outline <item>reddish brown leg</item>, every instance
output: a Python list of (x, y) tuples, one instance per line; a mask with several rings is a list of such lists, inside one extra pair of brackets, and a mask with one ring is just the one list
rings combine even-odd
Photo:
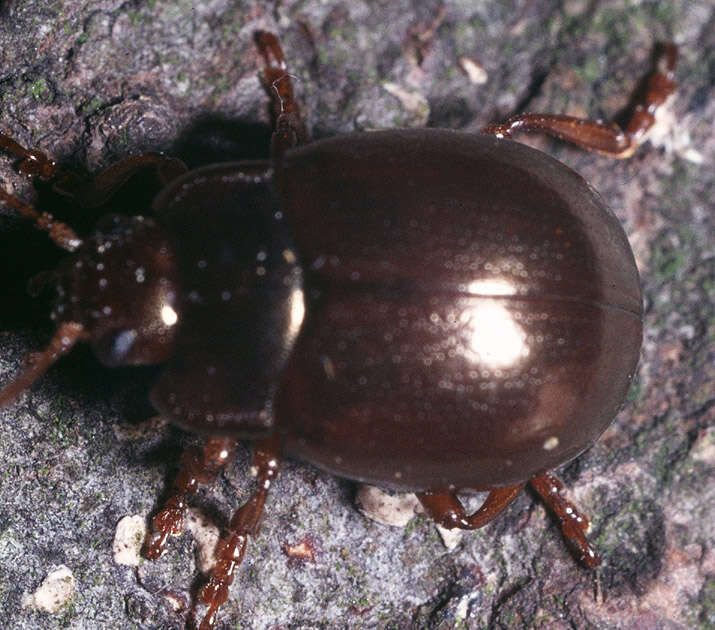
[[(150, 153), (125, 159), (109, 167), (89, 182), (74, 174), (61, 168), (41, 151), (27, 149), (5, 134), (0, 133), (0, 149), (20, 158), (17, 170), (31, 177), (35, 177), (45, 182), (51, 182), (53, 189), (60, 194), (73, 198), (82, 206), (89, 208), (101, 206), (124, 184), (140, 170), (149, 167), (156, 168), (161, 183), (165, 184), (186, 171), (187, 167), (179, 160), (167, 157), (157, 153)], [(68, 225), (57, 220), (47, 212), (40, 212), (0, 188), (0, 199), (21, 215), (34, 221), (38, 228), (47, 232), (54, 243), (65, 250), (75, 251), (83, 242)]]
[[(0, 199), (16, 211), (22, 216), (32, 220), (38, 228), (46, 232), (54, 243), (59, 247), (68, 251), (75, 251), (83, 242), (70, 227), (63, 223), (54, 219), (52, 215), (46, 212), (41, 213), (0, 188)], [(57, 175), (58, 169), (55, 162), (51, 160), (43, 153), (37, 150), (30, 150), (23, 147), (7, 135), (0, 133), (0, 149), (22, 159), (17, 167), (19, 171), (33, 177), (37, 177), (43, 181), (49, 181)]]
[(484, 526), (496, 518), (516, 497), (522, 489), (524, 484), (519, 484), (514, 486), (492, 489), (479, 509), (471, 515), (467, 515), (463, 506), (455, 494), (451, 493), (438, 494), (426, 493), (417, 493), (418, 498), (430, 517), (440, 525), (448, 529), (476, 529)]
[(545, 503), (555, 514), (559, 521), (563, 535), (569, 545), (577, 554), (579, 561), (590, 568), (594, 568), (600, 565), (600, 559), (595, 549), (588, 540), (585, 535), (589, 525), (587, 518), (578, 510), (576, 506), (560, 495), (564, 487), (563, 483), (551, 473), (544, 473), (533, 477), (528, 481)]
[(575, 144), (585, 149), (595, 151), (608, 156), (618, 158), (627, 158), (633, 154), (646, 131), (653, 125), (657, 108), (675, 91), (674, 72), (677, 59), (677, 47), (670, 43), (663, 46), (656, 58), (655, 69), (645, 82), (641, 100), (635, 106), (629, 122), (624, 130), (614, 124), (562, 115), (528, 113), (515, 116), (500, 124), (492, 124), (482, 129), (482, 133), (495, 135), (504, 138), (511, 138), (515, 131), (541, 132)]
[(4, 202), (22, 216), (34, 221), (37, 228), (46, 232), (52, 241), (59, 247), (68, 251), (75, 251), (82, 243), (82, 239), (66, 224), (57, 220), (50, 214), (46, 212), (39, 213), (36, 209), (0, 188), (0, 201)]
[(245, 552), (248, 535), (256, 536), (261, 522), (265, 501), (269, 490), (278, 473), (279, 467), (279, 446), (277, 440), (270, 438), (256, 444), (253, 465), (256, 471), (258, 488), (244, 505), (236, 511), (230, 523), (227, 535), (221, 539), (217, 547), (217, 561), (212, 571), (208, 582), (200, 589), (199, 597), (202, 602), (208, 605), (208, 609), (200, 625), (198, 630), (213, 630), (219, 607), (227, 600), (230, 586), (233, 580), (235, 571), (242, 561)]
[(0, 133), (0, 148), (6, 152), (21, 158), (21, 160), (18, 166), (19, 171), (33, 177), (37, 177), (44, 181), (48, 181), (57, 175), (59, 169), (54, 161), (49, 159), (44, 153), (38, 150), (31, 150), (23, 147), (7, 135)]
[(42, 352), (32, 353), (28, 356), (24, 370), (9, 383), (0, 389), (0, 408), (9, 404), (20, 394), (31, 386), (35, 382), (60, 358), (69, 352), (78, 341), (82, 340), (84, 330), (81, 324), (73, 322), (65, 322), (60, 324), (55, 334), (49, 344)]
[(160, 183), (164, 185), (188, 170), (182, 161), (156, 153), (151, 153), (130, 157), (111, 165), (90, 181), (85, 180), (75, 174), (60, 167), (39, 150), (27, 149), (5, 134), (0, 133), (0, 148), (6, 152), (21, 158), (18, 167), (19, 171), (31, 177), (36, 177), (42, 181), (51, 182), (54, 189), (60, 194), (73, 198), (82, 206), (90, 208), (102, 205), (123, 185), (140, 170), (150, 167), (156, 168)]
[(160, 153), (152, 152), (126, 158), (109, 166), (90, 181), (82, 181), (74, 175), (64, 172), (58, 176), (53, 185), (57, 192), (73, 198), (82, 206), (86, 208), (94, 208), (103, 205), (132, 177), (140, 171), (147, 168), (155, 168), (160, 186), (164, 186), (174, 179), (188, 171), (187, 167), (180, 159), (168, 157)]
[(169, 535), (179, 535), (183, 530), (188, 497), (195, 494), (200, 483), (209, 483), (230, 462), (237, 446), (235, 440), (226, 437), (218, 436), (209, 438), (203, 448), (195, 448), (187, 449), (182, 456), (178, 474), (174, 481), (171, 493), (161, 509), (152, 520), (152, 530), (147, 536), (143, 554), (149, 559), (155, 560), (164, 553)]
[(273, 105), (274, 131), (272, 142), (274, 157), (277, 152), (280, 157), (285, 150), (303, 143), (307, 140), (307, 135), (298, 105), (295, 101), (291, 76), (288, 72), (282, 49), (276, 36), (266, 31), (258, 31), (255, 35), (255, 40), (259, 50), (265, 61), (264, 76), (265, 87), (271, 97)]

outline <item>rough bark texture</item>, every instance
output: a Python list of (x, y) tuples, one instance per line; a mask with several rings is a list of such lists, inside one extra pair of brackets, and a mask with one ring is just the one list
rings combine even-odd
[[(269, 121), (252, 34), (259, 27), (278, 33), (282, 40), (313, 137), (324, 137), (367, 128), (432, 125), (474, 130), (524, 109), (612, 118), (622, 111), (658, 40), (675, 40), (680, 46), (679, 91), (657, 135), (630, 160), (617, 162), (537, 137), (528, 140), (578, 170), (603, 195), (627, 228), (642, 275), (646, 305), (646, 334), (637, 384), (612, 426), (591, 450), (560, 471), (579, 504), (593, 516), (593, 537), (602, 552), (604, 566), (594, 574), (577, 566), (564, 548), (555, 525), (532, 495), (524, 493), (498, 522), (464, 537), (448, 552), (430, 521), (418, 515), (404, 529), (377, 524), (355, 510), (353, 485), (290, 461), (270, 498), (261, 536), (251, 544), (219, 622), (218, 629), (400, 628), (677, 630), (715, 627), (715, 516), (713, 402), (715, 398), (713, 205), (715, 24), (710, 0), (623, 1), (595, 0), (434, 1), (290, 0), (272, 2), (143, 0), (0, 1), (0, 128), (24, 144), (40, 148), (80, 170), (94, 172), (118, 158), (149, 149), (176, 152), (195, 164), (216, 155), (239, 156), (265, 147), (266, 130), (248, 124)], [(140, 438), (120, 428), (149, 414), (146, 393), (152, 370), (101, 370), (87, 350), (78, 350), (54, 368), (33, 390), (0, 415), (0, 620), (10, 629), (183, 629), (187, 605), (199, 581), (190, 533), (173, 540), (166, 557), (135, 569), (113, 563), (111, 547), (117, 522), (127, 514), (151, 515), (188, 437), (168, 427)], [(29, 276), (57, 260), (46, 238), (3, 209), (0, 218), (0, 370), (3, 382), (18, 370), (24, 353), (42, 346), (50, 335), (45, 301), (34, 301), (23, 292)], [(220, 527), (251, 490), (247, 450), (241, 450), (234, 466), (194, 502)], [(56, 613), (22, 605), (51, 571), (64, 564), (76, 580), (73, 594)], [(0, 185), (29, 201), (38, 195), (3, 156), (0, 160)], [(484, 77), (466, 74), (466, 57), (484, 69)], [(302, 541), (310, 551), (299, 561), (288, 552)], [(227, 130), (243, 133), (239, 140), (225, 138)]]

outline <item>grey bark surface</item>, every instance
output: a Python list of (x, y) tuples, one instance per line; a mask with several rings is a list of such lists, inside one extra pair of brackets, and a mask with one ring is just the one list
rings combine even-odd
[[(646, 304), (645, 337), (637, 381), (622, 412), (594, 447), (560, 471), (574, 499), (593, 519), (593, 536), (604, 562), (596, 573), (578, 567), (565, 548), (555, 524), (532, 494), (524, 492), (502, 518), (480, 531), (465, 534), (453, 550), (446, 549), (433, 525), (421, 514), (400, 529), (369, 520), (355, 508), (355, 486), (297, 462), (287, 462), (270, 497), (261, 534), (250, 546), (216, 628), (287, 629), (431, 629), (670, 630), (715, 628), (714, 476), (715, 282), (713, 212), (715, 25), (710, 0), (649, 2), (516, 0), (506, 2), (317, 0), (251, 1), (0, 0), (0, 129), (27, 146), (36, 147), (80, 171), (94, 172), (122, 157), (148, 150), (163, 150), (199, 161), (196, 138), (211, 136), (217, 120), (268, 123), (267, 99), (259, 81), (261, 65), (251, 34), (265, 28), (280, 36), (309, 129), (314, 139), (368, 129), (426, 125), (473, 130), (525, 110), (614, 118), (621, 112), (649, 61), (655, 42), (672, 40), (680, 45), (679, 90), (653, 136), (629, 161), (615, 161), (543, 138), (519, 138), (556, 156), (591, 182), (624, 223), (641, 272)], [(78, 349), (0, 416), (0, 620), (12, 629), (183, 629), (189, 604), (200, 581), (190, 532), (174, 539), (162, 560), (133, 568), (113, 562), (112, 542), (118, 520), (127, 515), (151, 516), (189, 436), (165, 426), (138, 438), (125, 427), (149, 414), (146, 394), (153, 370), (103, 370), (86, 349)], [(43, 301), (35, 302), (23, 292), (29, 276), (56, 260), (47, 239), (0, 207), (0, 383), (16, 374), (27, 351), (43, 347), (51, 333)], [(247, 446), (214, 485), (202, 489), (193, 503), (220, 527), (252, 490)], [(54, 568), (67, 566), (76, 580), (72, 596), (56, 613), (41, 612), (29, 605), (29, 597)], [(34, 188), (0, 156), (0, 185), (29, 202), (36, 199)], [(312, 551), (302, 560), (289, 551), (302, 543)], [(242, 150), (241, 138), (226, 143), (227, 156)]]

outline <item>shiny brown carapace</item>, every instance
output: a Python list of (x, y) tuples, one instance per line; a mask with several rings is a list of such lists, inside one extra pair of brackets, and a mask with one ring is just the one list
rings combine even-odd
[[(599, 565), (598, 554), (587, 539), (588, 521), (562, 494), (563, 485), (549, 472), (578, 455), (598, 438), (618, 411), (634, 375), (642, 337), (642, 308), (638, 274), (628, 241), (615, 216), (581, 177), (549, 156), (509, 140), (515, 131), (542, 132), (614, 158), (629, 157), (653, 122), (655, 111), (674, 90), (675, 46), (664, 46), (624, 129), (605, 123), (552, 114), (523, 114), (474, 134), (444, 130), (392, 130), (309, 142), (280, 45), (274, 34), (259, 32), (255, 42), (265, 62), (264, 83), (273, 105), (274, 125), (269, 160), (218, 164), (191, 171), (180, 161), (157, 153), (129, 157), (88, 182), (0, 133), (0, 149), (18, 159), (18, 170), (46, 183), (84, 208), (101, 208), (140, 170), (153, 169), (159, 184), (153, 204), (133, 216), (107, 215), (89, 237), (0, 189), (0, 200), (44, 231), (67, 254), (56, 270), (43, 274), (43, 284), (57, 292), (51, 315), (58, 330), (44, 351), (31, 355), (23, 371), (0, 390), (0, 405), (8, 405), (78, 342), (89, 342), (101, 362), (109, 366), (162, 364), (150, 395), (154, 407), (178, 426), (206, 436), (203, 448), (187, 449), (163, 506), (154, 517), (144, 552), (149, 559), (161, 557), (170, 536), (181, 533), (187, 506), (199, 484), (208, 483), (231, 461), (238, 439), (254, 440), (256, 491), (231, 519), (217, 549), (217, 563), (197, 597), (207, 608), (197, 621), (201, 630), (213, 628), (251, 536), (255, 536), (282, 456), (293, 456), (348, 479), (416, 492), (429, 517), (446, 528), (474, 529), (490, 523), (529, 484), (553, 512), (570, 547), (586, 567)], [(456, 493), (471, 490), (488, 492), (481, 509), (468, 515)]]

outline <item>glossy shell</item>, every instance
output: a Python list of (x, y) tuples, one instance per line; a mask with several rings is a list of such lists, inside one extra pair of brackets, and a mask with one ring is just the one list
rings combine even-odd
[(490, 137), (439, 130), (374, 132), (317, 142), (288, 153), (281, 206), (291, 226), (304, 274), (307, 310), (305, 322), (281, 379), (276, 418), (287, 452), (344, 477), (409, 489), (485, 488), (513, 484), (568, 461), (593, 443), (613, 419), (628, 389), (638, 358), (642, 332), (642, 309), (638, 273), (623, 228), (601, 199), (578, 174), (546, 155), (523, 145)]
[(176, 256), (179, 291), (175, 304), (178, 328), (171, 357), (151, 393), (152, 403), (161, 413), (186, 429), (200, 433), (238, 435), (243, 438), (267, 436), (275, 425), (273, 403), (281, 372), (299, 331), (303, 318), (302, 270), (298, 264), (289, 230), (282, 219), (278, 202), (268, 177), (248, 176), (235, 164), (218, 164), (187, 173), (162, 191), (154, 203), (155, 212), (167, 234)]

